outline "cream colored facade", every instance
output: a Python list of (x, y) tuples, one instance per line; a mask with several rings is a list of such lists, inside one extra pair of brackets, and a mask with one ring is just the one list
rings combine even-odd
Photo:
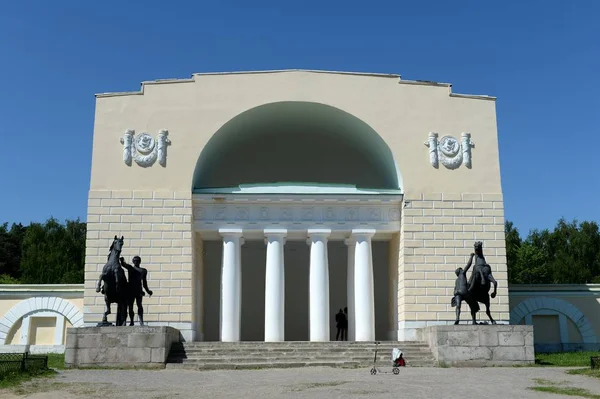
[(63, 352), (66, 339), (66, 328), (83, 326), (83, 285), (68, 284), (66, 285), (0, 285), (0, 352), (29, 351), (33, 353), (42, 353)]
[(534, 340), (536, 352), (555, 352), (584, 350), (595, 351), (600, 350), (600, 343), (598, 339), (600, 332), (600, 284), (579, 285), (571, 284), (540, 284), (538, 285), (511, 285), (510, 290), (510, 317), (511, 324), (525, 324), (534, 325)]
[[(147, 322), (178, 327), (187, 340), (209, 339), (204, 333), (219, 324), (219, 316), (212, 317), (225, 295), (204, 284), (206, 276), (223, 272), (206, 268), (222, 267), (220, 247), (224, 229), (238, 229), (245, 243), (241, 248), (241, 275), (255, 262), (264, 262), (266, 230), (285, 229), (285, 249), (308, 239), (312, 230), (326, 231), (325, 247), (339, 244), (368, 229), (368, 251), (382, 254), (371, 262), (384, 271), (375, 276), (375, 315), (377, 339), (414, 340), (416, 328), (453, 322), (454, 312), (450, 305), (457, 267), (465, 265), (475, 240), (484, 241), (484, 253), (499, 284), (498, 295), (492, 302), (492, 315), (498, 322), (510, 321), (505, 250), (503, 198), (500, 177), (495, 101), (494, 97), (453, 94), (449, 84), (402, 80), (399, 76), (293, 70), (243, 73), (197, 74), (190, 79), (143, 82), (141, 92), (97, 94), (89, 204), (84, 304), (84, 323), (95, 326), (104, 311), (103, 299), (94, 289), (113, 236), (125, 235), (124, 257), (140, 255), (155, 296), (145, 299)], [(301, 305), (293, 317), (288, 311), (295, 301), (308, 302), (308, 283), (292, 297), (285, 293), (285, 306), (272, 296), (285, 290), (266, 281), (263, 268), (257, 277), (242, 282), (242, 294), (260, 284), (255, 305), (242, 304), (241, 339), (255, 339), (263, 330), (244, 332), (257, 317), (250, 318), (244, 307), (259, 310), (258, 317), (285, 318), (285, 337), (310, 327), (309, 306)], [(432, 132), (461, 140), (462, 133), (471, 133), (471, 166), (434, 166), (426, 143)], [(153, 165), (124, 162), (128, 131), (135, 131), (134, 141), (145, 131), (160, 141), (158, 133), (167, 129), (169, 144)], [(330, 320), (352, 291), (330, 281), (322, 297)], [(349, 278), (344, 268), (355, 252), (340, 249), (338, 258), (329, 258), (329, 272), (340, 269), (340, 281)], [(288, 267), (317, 246), (282, 250), (286, 273), (295, 271)], [(323, 260), (311, 261), (310, 270), (327, 271), (327, 250)], [(357, 282), (347, 284), (370, 294), (374, 285), (361, 286)], [(385, 242), (385, 248), (373, 251), (370, 242)], [(385, 298), (378, 299), (378, 285), (386, 291)], [(277, 313), (270, 313), (273, 299)], [(355, 304), (359, 310), (370, 302)]]

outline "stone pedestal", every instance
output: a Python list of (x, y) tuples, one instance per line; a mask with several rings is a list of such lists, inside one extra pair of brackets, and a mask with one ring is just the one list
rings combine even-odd
[(103, 367), (132, 368), (164, 368), (172, 343), (176, 343), (181, 341), (179, 330), (170, 327), (123, 326), (121, 327), (98, 327), (68, 328), (67, 333), (65, 355), (65, 367), (70, 368)]
[(529, 365), (534, 364), (535, 358), (533, 340), (533, 326), (529, 325), (448, 325), (446, 326), (434, 326), (422, 328), (417, 331), (417, 338), (422, 341), (427, 342), (437, 363), (441, 366), (459, 366), (470, 367)]

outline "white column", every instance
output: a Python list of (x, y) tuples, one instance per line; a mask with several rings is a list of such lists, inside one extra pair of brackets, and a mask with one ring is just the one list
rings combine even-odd
[(264, 231), (267, 246), (266, 263), (265, 292), (265, 342), (273, 342), (284, 341), (285, 309), (285, 280), (284, 257), (284, 247), (287, 230), (283, 229), (268, 229)]
[(345, 243), (348, 247), (347, 274), (347, 297), (348, 319), (348, 333), (347, 341), (355, 341), (355, 325), (354, 284), (354, 263), (356, 242), (354, 238), (345, 239)]
[(64, 345), (64, 337), (65, 323), (65, 319), (64, 315), (60, 314), (59, 314), (57, 315), (56, 316), (56, 322), (54, 338), (54, 345)]
[(352, 238), (356, 239), (355, 252), (354, 281), (355, 331), (355, 341), (375, 341), (375, 320), (374, 297), (374, 285), (371, 242), (371, 237), (375, 234), (375, 230), (367, 229), (352, 230)]
[(327, 247), (327, 238), (330, 234), (332, 230), (324, 229), (312, 229), (307, 231), (309, 238), (307, 242), (310, 246), (309, 292), (309, 296), (310, 310), (309, 314), (310, 332), (310, 341), (330, 341), (329, 288), (328, 256)]
[(221, 330), (220, 334), (222, 342), (235, 342), (240, 340), (241, 324), (241, 246), (243, 242), (241, 229), (220, 229), (219, 232), (223, 238), (223, 245), (221, 291), (221, 312), (220, 316), (221, 320)]

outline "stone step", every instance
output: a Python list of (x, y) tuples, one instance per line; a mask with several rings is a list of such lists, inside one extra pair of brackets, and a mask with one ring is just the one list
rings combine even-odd
[[(205, 341), (203, 342), (183, 342), (182, 345), (189, 346), (197, 346), (201, 347), (206, 346), (254, 346), (270, 346), (274, 347), (287, 346), (374, 346), (377, 344), (373, 341), (330, 341), (322, 342), (300, 341), (267, 342), (257, 341), (224, 342), (212, 341)], [(424, 342), (418, 341), (379, 341), (379, 346), (395, 346), (402, 345), (406, 346), (417, 345), (428, 345)]]
[(189, 342), (173, 344), (167, 362), (169, 368), (184, 368), (201, 370), (216, 369), (237, 369), (299, 367), (320, 366), (343, 367), (367, 367), (372, 366), (376, 349), (378, 350), (377, 359), (377, 366), (391, 369), (391, 353), (393, 348), (398, 348), (402, 350), (408, 366), (417, 367), (432, 367), (435, 363), (429, 347), (423, 342), (413, 341), (409, 342), (383, 341), (378, 345), (373, 342), (348, 342), (344, 341), (322, 342), (309, 342), (305, 341), (291, 342), (241, 342)]
[[(279, 353), (259, 352), (223, 353), (207, 353), (185, 352), (170, 352), (168, 357), (173, 358), (200, 359), (215, 358), (237, 359), (238, 358), (290, 358), (295, 359), (304, 358), (311, 359), (315, 357), (321, 357), (325, 356), (332, 359), (346, 359), (350, 358), (361, 359), (373, 359), (375, 354), (371, 353), (342, 352), (342, 353), (315, 352), (305, 353)], [(404, 352), (404, 359), (410, 358), (415, 359), (425, 357), (431, 357), (431, 352), (427, 351), (421, 351), (417, 352)], [(391, 354), (387, 353), (378, 353), (376, 358), (384, 360), (391, 360)]]
[[(334, 358), (347, 358), (351, 357), (362, 358), (374, 358), (375, 352), (363, 351), (333, 352), (325, 351), (297, 352), (241, 352), (237, 353), (223, 352), (216, 352), (208, 353), (204, 352), (182, 351), (171, 351), (169, 355), (172, 357), (183, 357), (194, 358), (201, 357), (205, 358), (216, 357), (234, 358), (251, 357), (295, 357), (305, 357), (326, 356)], [(407, 351), (403, 352), (404, 358), (411, 357), (416, 358), (426, 356), (431, 356), (431, 351)], [(387, 359), (391, 358), (391, 353), (385, 352), (377, 352), (377, 358)]]
[[(171, 354), (185, 354), (204, 355), (208, 356), (221, 354), (231, 356), (255, 355), (260, 356), (260, 355), (279, 356), (310, 355), (314, 354), (327, 353), (334, 355), (368, 355), (372, 356), (376, 353), (371, 347), (359, 350), (320, 350), (316, 349), (306, 350), (263, 350), (259, 349), (245, 350), (207, 350), (185, 349), (171, 349)], [(431, 353), (429, 348), (414, 348), (408, 349), (400, 348), (405, 356), (409, 355), (415, 355)], [(391, 356), (392, 349), (387, 350), (377, 350), (378, 356)]]
[(428, 349), (428, 345), (391, 345), (381, 346), (367, 345), (359, 346), (355, 345), (351, 346), (308, 346), (304, 345), (290, 346), (251, 345), (241, 346), (220, 345), (206, 346), (173, 344), (172, 349), (206, 351), (221, 351), (225, 350), (232, 351), (246, 351), (250, 350), (271, 351), (296, 351), (317, 350), (340, 351), (344, 351), (349, 350), (353, 351), (362, 350), (369, 350), (373, 351), (377, 349), (380, 351), (390, 351), (394, 348), (398, 348), (404, 351), (409, 350)]
[[(167, 363), (166, 368), (171, 369), (201, 370), (240, 369), (283, 368), (316, 367), (358, 368), (363, 367), (366, 369), (372, 367), (372, 364), (363, 364), (360, 362), (334, 361), (309, 361), (305, 362), (291, 361), (268, 362), (234, 363), (197, 363), (193, 362), (177, 363)], [(424, 362), (417, 364), (407, 364), (407, 367), (434, 367), (434, 362)], [(382, 371), (392, 372), (392, 366), (387, 364), (376, 365)]]
[[(171, 345), (172, 350), (179, 350), (203, 352), (220, 352), (224, 351), (233, 352), (246, 352), (250, 351), (261, 352), (276, 352), (280, 353), (285, 352), (295, 352), (318, 351), (341, 352), (352, 351), (350, 352), (369, 351), (374, 352), (376, 349), (380, 352), (391, 352), (394, 347), (328, 347), (281, 347), (277, 348), (269, 347), (262, 347), (258, 346), (254, 347), (194, 347)], [(429, 347), (425, 346), (411, 346), (409, 347), (401, 346), (396, 347), (404, 352), (409, 351), (429, 350)]]
[[(319, 358), (323, 359), (340, 360), (349, 359), (373, 361), (374, 357), (373, 355), (360, 355), (352, 354), (337, 356), (321, 353), (322, 354), (314, 353), (316, 354), (304, 355), (290, 355), (280, 356), (263, 354), (253, 355), (241, 355), (237, 356), (219, 355), (210, 356), (212, 355), (180, 354), (169, 354), (168, 359), (174, 360), (183, 359), (193, 360), (200, 359), (226, 359), (234, 361), (237, 359), (267, 359), (271, 360), (276, 359), (312, 359)], [(429, 359), (433, 358), (431, 353), (417, 354), (419, 355), (411, 354), (405, 355), (404, 358), (408, 360), (425, 359)], [(391, 356), (379, 356), (378, 354), (377, 361), (392, 362)]]
[[(280, 348), (275, 349), (263, 348), (249, 348), (245, 349), (237, 348), (189, 348), (171, 347), (171, 353), (185, 353), (208, 354), (229, 354), (233, 355), (242, 354), (300, 354), (321, 353), (325, 352), (333, 354), (347, 354), (366, 353), (375, 354), (375, 348)], [(429, 347), (413, 347), (411, 348), (400, 348), (404, 354), (413, 353), (430, 353)], [(379, 347), (378, 354), (391, 354), (392, 348), (383, 349)]]
[[(274, 363), (279, 361), (286, 360), (297, 362), (328, 361), (353, 362), (357, 362), (361, 364), (370, 364), (373, 362), (373, 358), (362, 358), (358, 357), (340, 358), (334, 358), (326, 356), (316, 356), (314, 357), (296, 357), (281, 359), (283, 358), (271, 357), (249, 357), (241, 358), (219, 357), (180, 358), (169, 358), (169, 362), (178, 363), (251, 363), (255, 362), (266, 363)], [(411, 358), (406, 358), (407, 362), (413, 363), (424, 362), (433, 362), (433, 356), (426, 357)], [(377, 364), (392, 365), (391, 359), (378, 359)]]

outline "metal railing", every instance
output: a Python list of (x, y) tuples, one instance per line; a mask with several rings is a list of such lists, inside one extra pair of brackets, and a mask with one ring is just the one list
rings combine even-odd
[(31, 355), (28, 353), (0, 353), (0, 378), (11, 373), (34, 372), (44, 371), (48, 369), (48, 356), (40, 355)]

